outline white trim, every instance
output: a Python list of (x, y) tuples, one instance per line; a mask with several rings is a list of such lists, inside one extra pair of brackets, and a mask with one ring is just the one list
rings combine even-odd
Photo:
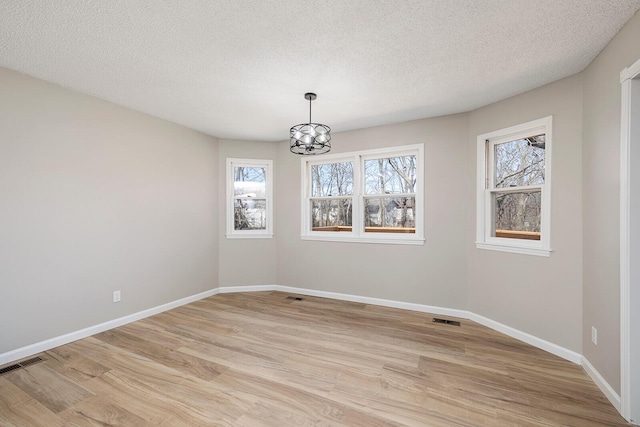
[(530, 121), (505, 128), (493, 131), (481, 135), (477, 138), (482, 138), (483, 141), (488, 140), (496, 141), (497, 143), (506, 142), (519, 138), (523, 133), (530, 134), (534, 134), (540, 132), (545, 132), (548, 128), (548, 124), (551, 120), (552, 116), (548, 116), (543, 118)]
[(620, 145), (620, 324), (621, 390), (621, 398), (620, 413), (627, 422), (630, 418), (630, 333), (630, 245), (629, 239), (630, 225), (630, 198), (629, 194), (630, 182), (630, 99), (631, 83), (629, 79), (622, 82), (621, 140)]
[(571, 350), (508, 326), (469, 311), (435, 306), (403, 302), (399, 301), (375, 298), (300, 288), (284, 286), (275, 286), (276, 291), (296, 293), (298, 294), (356, 302), (415, 311), (455, 317), (471, 320), (492, 329), (546, 351), (576, 364), (580, 364), (583, 356)]
[(252, 233), (250, 234), (240, 234), (238, 233), (243, 233), (243, 231), (234, 231), (235, 234), (231, 234), (225, 233), (225, 237), (228, 239), (258, 239), (265, 238), (263, 239), (272, 238), (275, 236), (272, 234), (256, 234), (255, 232), (251, 232), (247, 231), (247, 233)]
[(640, 59), (620, 73), (621, 90), (621, 128), (620, 151), (620, 325), (621, 389), (619, 410), (624, 419), (630, 422), (631, 416), (631, 308), (630, 292), (631, 290), (630, 275), (631, 262), (630, 257), (630, 220), (631, 216), (630, 181), (631, 113), (631, 93), (632, 87), (631, 80), (640, 76)]
[(480, 249), (484, 249), (505, 252), (520, 254), (540, 256), (550, 257), (552, 250), (520, 246), (501, 244), (496, 244), (484, 242), (476, 242), (476, 247)]
[(278, 291), (368, 304), (468, 319), (563, 358), (577, 364), (581, 363), (581, 355), (562, 347), (474, 313), (464, 310), (384, 299), (332, 292), (278, 285), (252, 285), (250, 286), (235, 286), (221, 287), (152, 308), (77, 331), (7, 352), (0, 355), (0, 365), (8, 363), (83, 338), (145, 318), (201, 299), (219, 294), (270, 291)]
[(250, 285), (248, 286), (234, 286), (222, 287), (218, 288), (220, 294), (229, 293), (236, 293), (253, 292), (272, 291), (276, 289), (276, 285)]
[(630, 80), (640, 76), (640, 59), (639, 59), (630, 66), (622, 70), (620, 77), (620, 83), (622, 83), (626, 80)]
[[(355, 243), (393, 244), (396, 245), (424, 245), (425, 241), (425, 238), (420, 239), (416, 238), (410, 239), (405, 239), (383, 238), (363, 236), (355, 237), (341, 237), (342, 232), (334, 233), (326, 232), (326, 234), (320, 235), (302, 235), (300, 240), (325, 241)], [(393, 235), (395, 233), (389, 233), (389, 235)]]
[(464, 318), (468, 318), (468, 312), (463, 310), (453, 309), (441, 307), (390, 300), (339, 293), (301, 288), (276, 285), (275, 291), (294, 293), (298, 294), (339, 300), (362, 303), (381, 306), (436, 314)]
[(526, 343), (555, 355), (576, 364), (580, 364), (582, 356), (578, 353), (530, 334), (511, 327), (472, 312), (468, 312), (468, 319), (476, 322), (480, 324)]
[(589, 361), (583, 355), (581, 358), (581, 364), (584, 370), (599, 388), (608, 399), (618, 412), (621, 412), (621, 398)]
[(218, 294), (219, 290), (217, 288), (177, 300), (122, 317), (49, 339), (0, 354), (0, 366), (56, 347), (112, 329), (156, 314), (188, 304), (192, 302)]
[[(483, 134), (477, 137), (476, 159), (477, 163), (476, 202), (476, 248), (529, 255), (544, 256), (550, 256), (552, 251), (551, 246), (551, 200), (552, 176), (553, 116), (548, 116), (539, 119)], [(495, 189), (493, 185), (493, 176), (488, 165), (493, 163), (493, 151), (486, 147), (540, 133), (545, 133), (546, 137), (545, 164), (545, 181), (543, 185), (526, 186), (527, 191), (533, 188), (540, 189), (541, 193), (541, 239), (538, 241), (507, 238), (497, 238), (492, 236), (491, 192), (506, 192), (523, 191), (522, 187), (517, 188)]]

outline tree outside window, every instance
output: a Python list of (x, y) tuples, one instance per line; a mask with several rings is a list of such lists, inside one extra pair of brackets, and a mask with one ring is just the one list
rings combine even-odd
[(255, 167), (235, 166), (233, 171), (234, 179), (234, 230), (265, 230), (267, 225), (266, 204), (266, 168), (260, 167)]
[(477, 248), (545, 256), (550, 256), (551, 167), (552, 116), (525, 123), (478, 136), (477, 143), (478, 190), (477, 195), (477, 237), (476, 244)]
[(227, 237), (272, 237), (272, 181), (271, 174), (272, 162), (268, 160), (234, 159), (227, 159)]
[[(494, 214), (494, 232), (497, 237), (508, 237), (522, 239), (540, 240), (542, 204), (541, 187), (545, 181), (545, 135), (541, 134), (494, 145), (494, 186), (495, 190), (493, 194)], [(513, 189), (520, 190), (515, 193)]]
[(372, 243), (422, 244), (424, 240), (422, 218), (422, 144), (323, 156), (321, 158), (302, 158), (303, 177), (302, 238), (310, 240), (356, 241)]
[(311, 212), (312, 230), (317, 231), (351, 231), (352, 223), (353, 187), (353, 162), (339, 162), (314, 165), (311, 168)]
[(365, 177), (364, 182), (364, 214), (365, 232), (400, 232), (415, 233), (415, 193), (417, 174), (416, 155), (364, 160)]

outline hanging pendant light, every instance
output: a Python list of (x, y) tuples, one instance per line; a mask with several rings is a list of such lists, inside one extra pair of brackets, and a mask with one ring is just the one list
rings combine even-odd
[(311, 122), (311, 101), (317, 98), (316, 93), (307, 93), (303, 96), (309, 101), (309, 122), (304, 124), (299, 124), (290, 128), (290, 152), (301, 155), (312, 155), (323, 154), (329, 152), (331, 148), (331, 137), (330, 133), (331, 129), (327, 125)]

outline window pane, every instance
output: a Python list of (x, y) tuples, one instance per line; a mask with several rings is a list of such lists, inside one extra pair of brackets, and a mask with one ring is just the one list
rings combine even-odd
[(234, 230), (265, 230), (267, 225), (266, 210), (266, 199), (244, 198), (236, 198), (234, 201)]
[(352, 198), (344, 198), (346, 199), (315, 200), (311, 200), (312, 231), (351, 231), (352, 221)]
[(365, 209), (364, 214), (365, 232), (400, 232), (415, 233), (415, 197), (404, 198), (381, 197), (379, 198), (365, 198)]
[(495, 188), (499, 188), (523, 186), (544, 184), (545, 178), (545, 134), (512, 141), (494, 145), (495, 173)]
[(493, 193), (495, 236), (533, 240), (540, 240), (541, 206), (541, 191), (534, 192), (504, 193)]
[(234, 196), (239, 197), (245, 197), (266, 198), (266, 172), (265, 168), (257, 167), (234, 167)]
[(312, 170), (311, 197), (317, 197), (353, 195), (353, 162), (344, 162), (342, 163), (336, 163), (313, 165)]
[(364, 161), (365, 177), (364, 187), (366, 195), (377, 194), (385, 194), (414, 193), (416, 185), (416, 155), (406, 156), (368, 160)]

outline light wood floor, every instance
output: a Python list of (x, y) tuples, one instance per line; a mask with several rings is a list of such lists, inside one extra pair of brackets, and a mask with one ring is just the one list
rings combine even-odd
[(579, 366), (461, 318), (462, 326), (434, 324), (429, 314), (305, 296), (303, 302), (287, 299), (288, 294), (273, 292), (222, 294), (42, 353), (46, 361), (0, 376), (0, 425), (5, 426), (275, 426), (304, 426), (321, 425), (354, 426), (622, 426), (627, 425)]

